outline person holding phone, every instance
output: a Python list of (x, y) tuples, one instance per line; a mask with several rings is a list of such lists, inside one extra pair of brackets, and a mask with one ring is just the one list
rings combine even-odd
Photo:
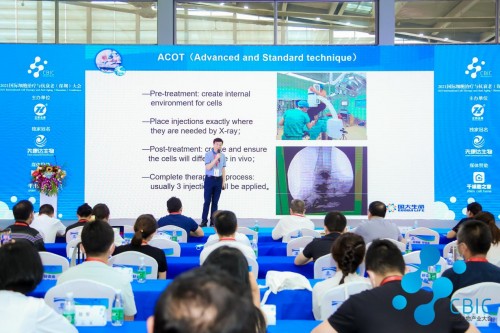
[(220, 137), (213, 140), (213, 148), (205, 154), (205, 168), (204, 191), (204, 202), (202, 216), (202, 222), (199, 226), (203, 227), (207, 226), (208, 220), (208, 212), (210, 207), (210, 226), (213, 226), (212, 214), (218, 210), (218, 203), (222, 190), (225, 189), (225, 177), (226, 157), (221, 151), (223, 145), (223, 141)]

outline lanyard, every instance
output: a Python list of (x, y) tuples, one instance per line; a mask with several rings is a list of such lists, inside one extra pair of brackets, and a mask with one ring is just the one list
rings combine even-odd
[(85, 260), (87, 261), (101, 262), (107, 265), (107, 263), (101, 259), (92, 257), (90, 257)]
[(381, 281), (380, 286), (382, 286), (387, 283), (390, 282), (397, 281), (401, 281), (403, 277), (401, 276), (388, 276)]
[(235, 238), (231, 238), (227, 237), (228, 238), (220, 238), (219, 241), (236, 241), (236, 240)]
[(26, 222), (16, 221), (14, 224), (14, 225), (19, 226), (29, 226)]
[(479, 257), (472, 257), (465, 261), (468, 262), (487, 262), (489, 261), (485, 258)]

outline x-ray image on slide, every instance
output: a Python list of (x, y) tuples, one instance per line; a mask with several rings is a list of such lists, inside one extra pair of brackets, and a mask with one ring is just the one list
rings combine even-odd
[(277, 73), (277, 140), (366, 140), (367, 88), (366, 73), (356, 72), (298, 72), (294, 73)]
[(289, 202), (294, 199), (300, 199), (305, 202), (307, 214), (321, 214), (331, 211), (341, 211), (349, 215), (366, 215), (367, 205), (367, 147), (336, 147), (328, 146), (326, 147), (277, 147), (277, 209), (276, 215), (284, 215), (289, 214)]

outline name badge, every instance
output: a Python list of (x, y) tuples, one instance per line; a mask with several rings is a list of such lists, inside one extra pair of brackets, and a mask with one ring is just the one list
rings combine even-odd
[(213, 169), (213, 176), (215, 177), (219, 177), (220, 175), (220, 170), (216, 167), (214, 168)]

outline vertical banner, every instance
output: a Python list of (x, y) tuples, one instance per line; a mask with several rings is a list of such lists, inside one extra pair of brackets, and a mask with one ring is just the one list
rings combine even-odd
[(436, 47), (435, 61), (435, 183), (436, 201), (442, 201), (456, 214), (455, 218), (460, 219), (465, 213), (464, 208), (468, 203), (476, 201), (482, 204), (483, 209), (498, 214), (500, 203), (497, 199), (500, 188), (499, 156), (500, 134), (498, 127), (500, 116), (498, 109), (500, 102), (500, 71), (498, 46), (448, 46)]
[(63, 168), (68, 176), (63, 190), (58, 197), (58, 217), (69, 219), (74, 218), (77, 205), (83, 201), (85, 110), (85, 100), (84, 73), (82, 69), (83, 47), (67, 45), (63, 48), (50, 45), (0, 45), (0, 56), (4, 65), (0, 79), (0, 91), (2, 106), (0, 118), (3, 165), (0, 169), (2, 174), (0, 197), (0, 218), (7, 219), (12, 218), (11, 207), (17, 200), (30, 199), (38, 211), (40, 197), (38, 192), (30, 183), (31, 173), (38, 165), (47, 163), (56, 164)]

